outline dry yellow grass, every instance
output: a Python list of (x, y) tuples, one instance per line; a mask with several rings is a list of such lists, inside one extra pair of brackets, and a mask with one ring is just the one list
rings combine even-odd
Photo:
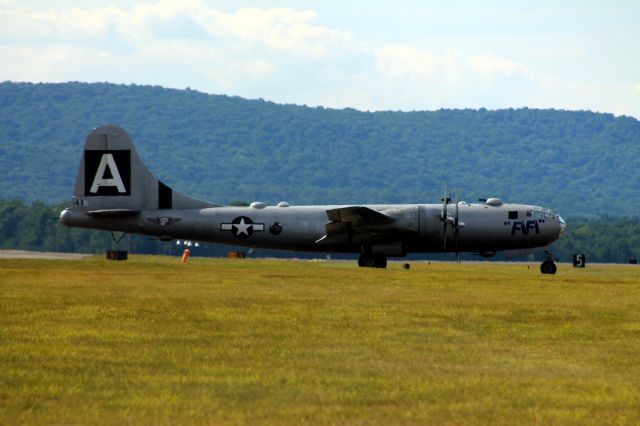
[(97, 258), (72, 261), (30, 260), (0, 260), (0, 424), (253, 423), (370, 424), (374, 423), (497, 424), (633, 424), (640, 421), (640, 267), (589, 265), (584, 271), (561, 264), (557, 276), (541, 276), (536, 265), (512, 264), (483, 264), (414, 263), (408, 272), (395, 262), (386, 270), (360, 269), (352, 262), (192, 259), (184, 266), (177, 258), (134, 256), (127, 262), (110, 262)]

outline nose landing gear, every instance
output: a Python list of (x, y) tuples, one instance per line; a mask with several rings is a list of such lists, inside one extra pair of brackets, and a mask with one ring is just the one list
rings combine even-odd
[(553, 254), (547, 250), (545, 259), (542, 263), (540, 267), (540, 270), (542, 274), (556, 274), (557, 268), (555, 263)]

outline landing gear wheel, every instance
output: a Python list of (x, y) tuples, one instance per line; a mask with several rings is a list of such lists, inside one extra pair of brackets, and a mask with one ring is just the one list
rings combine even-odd
[(557, 270), (557, 268), (554, 262), (550, 260), (546, 260), (540, 265), (540, 270), (542, 274), (555, 274)]
[(377, 255), (375, 256), (374, 257), (374, 267), (377, 268), (386, 268), (387, 266), (387, 259), (385, 256)]
[(381, 255), (374, 255), (362, 253), (359, 257), (358, 262), (358, 266), (362, 267), (379, 268), (386, 268), (387, 264), (387, 260), (385, 256)]
[(373, 267), (373, 256), (362, 253), (359, 257), (358, 262), (358, 266), (361, 267)]

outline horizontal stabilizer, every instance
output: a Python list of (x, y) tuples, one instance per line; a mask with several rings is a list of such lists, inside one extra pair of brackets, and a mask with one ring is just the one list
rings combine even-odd
[(100, 210), (87, 211), (87, 215), (91, 216), (104, 217), (121, 217), (132, 216), (136, 215), (141, 212), (141, 210), (135, 209), (104, 209)]

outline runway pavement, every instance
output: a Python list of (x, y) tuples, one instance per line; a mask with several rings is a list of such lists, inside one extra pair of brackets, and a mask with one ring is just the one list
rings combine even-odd
[(5, 259), (60, 259), (69, 260), (86, 258), (92, 254), (63, 253), (51, 252), (23, 251), (25, 250), (0, 250), (0, 258)]

